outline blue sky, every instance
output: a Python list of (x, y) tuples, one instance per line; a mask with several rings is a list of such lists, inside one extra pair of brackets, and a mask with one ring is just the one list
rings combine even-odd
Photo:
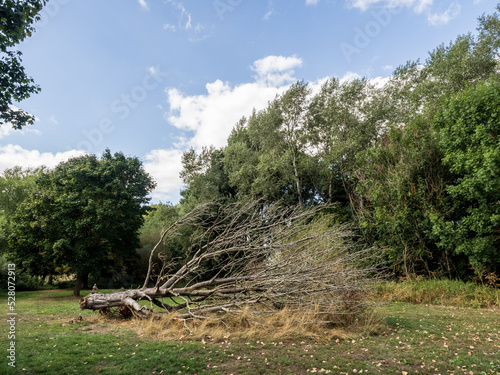
[(496, 1), (411, 0), (179, 0), (49, 0), (33, 36), (20, 45), (26, 70), (42, 88), (42, 92), (17, 105), (37, 117), (36, 123), (18, 132), (5, 125), (0, 128), (0, 171), (13, 166), (33, 167), (42, 164), (52, 167), (73, 156), (89, 153), (100, 155), (106, 148), (140, 158), (159, 185), (152, 195), (154, 201), (178, 203), (182, 184), (179, 178), (181, 153), (190, 147), (223, 146), (234, 124), (243, 116), (251, 113), (252, 108), (261, 109), (288, 85), (298, 80), (304, 80), (314, 86), (331, 76), (345, 78), (363, 76), (381, 82), (389, 77), (393, 69), (409, 60), (425, 60), (429, 52), (442, 43), (448, 43), (461, 34), (475, 31), (479, 15), (494, 13)]

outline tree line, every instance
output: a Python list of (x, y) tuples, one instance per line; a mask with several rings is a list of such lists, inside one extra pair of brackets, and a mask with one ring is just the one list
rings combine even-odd
[[(281, 206), (309, 208), (327, 204), (329, 209), (318, 211), (332, 224), (351, 225), (359, 241), (367, 246), (379, 248), (385, 263), (395, 276), (410, 277), (417, 275), (466, 279), (474, 275), (500, 271), (500, 84), (499, 67), (500, 27), (500, 4), (495, 13), (480, 17), (476, 34), (459, 35), (454, 41), (436, 47), (425, 61), (410, 61), (398, 67), (383, 85), (377, 85), (365, 78), (346, 81), (331, 77), (318, 88), (302, 81), (297, 82), (269, 103), (266, 108), (241, 119), (232, 130), (224, 148), (207, 147), (199, 151), (191, 149), (183, 154), (181, 176), (185, 185), (180, 203), (149, 205), (148, 195), (156, 186), (138, 159), (107, 151), (100, 157), (89, 155), (69, 160), (53, 169), (24, 170), (18, 167), (6, 170), (0, 178), (0, 248), (3, 255), (14, 261), (29, 274), (43, 278), (61, 274), (76, 274), (75, 295), (92, 280), (105, 279), (131, 284), (144, 277), (151, 262), (150, 255), (166, 226), (208, 202), (216, 202), (221, 207), (258, 201), (264, 207)], [(188, 260), (192, 240), (200, 236), (197, 226), (183, 226), (175, 237), (159, 244), (163, 248), (154, 255), (174, 265), (174, 273)], [(201, 272), (206, 276), (216, 268), (206, 264)]]
[(327, 203), (336, 203), (334, 220), (353, 224), (362, 240), (385, 250), (387, 260), (396, 275), (407, 277), (418, 275), (467, 278), (474, 273), (500, 271), (500, 149), (499, 145), (500, 119), (500, 87), (499, 72), (500, 20), (497, 12), (479, 18), (477, 34), (460, 35), (454, 41), (436, 47), (425, 61), (410, 61), (398, 68), (382, 87), (365, 78), (346, 81), (333, 78), (324, 83), (319, 90), (304, 82), (296, 82), (262, 109), (238, 121), (223, 148), (205, 148), (200, 153), (192, 149), (184, 153), (182, 176), (185, 185), (180, 206), (185, 210), (213, 200), (229, 202), (261, 199), (270, 204), (281, 200), (290, 205), (312, 206)]

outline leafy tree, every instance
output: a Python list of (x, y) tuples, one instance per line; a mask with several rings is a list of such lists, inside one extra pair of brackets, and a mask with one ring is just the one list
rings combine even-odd
[(13, 51), (12, 48), (21, 42), (27, 37), (31, 36), (34, 31), (33, 23), (39, 18), (38, 13), (47, 2), (44, 0), (0, 0), (0, 125), (10, 123), (13, 127), (18, 129), (27, 124), (33, 124), (35, 120), (33, 116), (20, 109), (13, 107), (13, 103), (27, 98), (31, 95), (40, 91), (39, 87), (35, 85), (33, 79), (27, 76), (21, 62), (22, 53), (19, 51)]
[(36, 178), (43, 170), (43, 168), (29, 169), (23, 169), (20, 167), (13, 167), (15, 168), (6, 169), (0, 179), (0, 252), (5, 252), (7, 247), (7, 239), (10, 229), (12, 218), (17, 208), (26, 198), (31, 192), (35, 185)]
[(6, 169), (0, 179), (0, 209), (5, 215), (10, 216), (14, 214), (19, 204), (26, 199), (35, 185), (36, 178), (44, 171), (45, 167), (24, 169), (21, 167), (17, 166), (15, 167)]
[(441, 239), (440, 244), (446, 248), (454, 248), (457, 253), (466, 254), (473, 266), (486, 269), (498, 270), (500, 265), (500, 108), (500, 81), (491, 80), (465, 91), (449, 101), (436, 119), (437, 125), (440, 129), (440, 144), (444, 152), (443, 162), (449, 166), (457, 180), (446, 189), (454, 201), (454, 217), (450, 220), (437, 222), (434, 229)]
[(303, 190), (302, 181), (303, 177), (299, 173), (299, 168), (300, 158), (304, 155), (305, 147), (304, 135), (305, 129), (306, 114), (308, 96), (310, 92), (308, 85), (302, 82), (297, 82), (288, 89), (279, 99), (274, 102), (280, 115), (281, 125), (279, 130), (282, 135), (285, 147), (285, 155), (290, 159), (293, 170), (293, 174), (296, 190), (299, 205), (303, 205)]
[(367, 148), (375, 137), (377, 133), (377, 123), (373, 118), (369, 99), (374, 91), (366, 79), (358, 79), (342, 83), (336, 78), (332, 78), (323, 85), (320, 92), (312, 99), (308, 110), (307, 135), (312, 146), (316, 151), (316, 160), (320, 164), (324, 182), (322, 184), (323, 188), (320, 192), (325, 202), (339, 202), (348, 207), (356, 183), (355, 174), (358, 153)]
[(192, 148), (183, 154), (182, 159), (183, 168), (180, 175), (187, 188), (181, 192), (182, 197), (181, 204), (185, 212), (189, 211), (200, 204), (215, 200), (224, 201), (232, 201), (236, 193), (235, 189), (229, 184), (229, 179), (224, 168), (224, 149), (204, 148), (199, 154)]
[(231, 186), (235, 187), (239, 199), (253, 195), (252, 187), (257, 176), (257, 167), (259, 163), (259, 152), (261, 147), (257, 139), (252, 136), (249, 125), (253, 122), (258, 122), (260, 117), (264, 116), (263, 111), (257, 114), (255, 110), (248, 120), (244, 117), (239, 121), (233, 129), (228, 139), (228, 145), (225, 150), (224, 155), (224, 167), (229, 179)]
[(228, 145), (225, 151), (224, 164), (231, 184), (236, 190), (240, 198), (258, 198), (270, 202), (276, 201), (281, 199), (290, 204), (313, 204), (317, 198), (315, 180), (317, 169), (312, 157), (308, 154), (305, 123), (310, 91), (309, 87), (301, 81), (293, 85), (283, 94), (270, 103), (267, 108), (259, 112), (254, 112), (249, 119), (242, 119), (236, 126), (228, 140)]
[[(443, 44), (432, 51), (425, 63), (410, 62), (398, 68), (387, 85), (372, 98), (371, 116), (387, 121), (379, 131), (379, 138), (371, 150), (363, 154), (358, 172), (361, 180), (357, 190), (359, 196), (356, 204), (359, 210), (357, 218), (364, 228), (366, 237), (380, 246), (386, 247), (395, 270), (403, 274), (440, 272), (450, 276), (465, 276), (469, 253), (454, 250), (466, 237), (476, 237), (471, 232), (457, 237), (457, 226), (461, 226), (464, 207), (451, 192), (457, 176), (450, 173), (451, 164), (442, 162), (445, 152), (440, 141), (443, 125), (435, 124), (434, 117), (443, 110), (443, 104), (455, 94), (465, 91), (498, 74), (498, 57), (500, 21), (497, 12), (491, 16), (484, 16), (479, 19), (478, 35), (467, 34), (459, 36), (455, 41), (447, 45)], [(469, 140), (464, 139), (463, 147)]]
[[(498, 62), (500, 43), (500, 20), (498, 12), (479, 18), (478, 35), (468, 34), (458, 36), (455, 41), (446, 44), (442, 44), (429, 53), (429, 56), (424, 63), (419, 60), (407, 62), (396, 69), (391, 79), (380, 93), (378, 100), (383, 108), (381, 112), (390, 123), (403, 124), (409, 120), (424, 115), (429, 122), (441, 108), (442, 103), (452, 95), (489, 78), (490, 76), (498, 74)], [(496, 9), (500, 10), (500, 3)]]
[(146, 196), (155, 186), (151, 178), (142, 168), (142, 164), (137, 158), (127, 157), (120, 153), (112, 154), (107, 149), (100, 159), (93, 155), (75, 158), (60, 164), (53, 171), (45, 172), (36, 180), (36, 189), (19, 207), (14, 217), (12, 233), (9, 239), (9, 255), (16, 260), (17, 264), (34, 275), (44, 276), (53, 271), (55, 267), (64, 265), (77, 276), (74, 294), (78, 296), (82, 286), (87, 285), (89, 273), (98, 274), (105, 271), (124, 267), (126, 259), (136, 255), (135, 251), (139, 246), (138, 232), (143, 222), (144, 206), (149, 200)]
[[(479, 24), (477, 29), (479, 33), (478, 40), (478, 48), (483, 54), (494, 58), (497, 62), (499, 57), (500, 43), (500, 2), (496, 7), (497, 12), (490, 15), (484, 15), (479, 18)], [(497, 67), (496, 73), (498, 73), (498, 69)]]
[[(164, 230), (172, 223), (180, 217), (181, 205), (174, 206), (167, 204), (159, 203), (149, 207), (147, 213), (144, 217), (144, 222), (139, 232), (139, 235), (141, 247), (139, 251), (141, 258), (141, 266), (145, 266), (145, 271), (142, 275), (146, 274), (149, 257), (152, 250), (158, 242), (161, 237)], [(185, 247), (180, 238), (177, 243), (173, 240), (168, 243), (163, 243), (158, 252), (165, 257), (165, 261), (170, 261), (176, 258), (180, 258), (185, 255), (183, 251)]]
[(443, 154), (438, 145), (435, 132), (428, 122), (422, 118), (413, 120), (403, 127), (393, 127), (383, 135), (376, 146), (360, 155), (362, 167), (358, 170), (360, 181), (356, 189), (362, 198), (358, 201), (357, 218), (368, 242), (387, 249), (386, 253), (390, 264), (396, 273), (409, 277), (415, 274), (429, 274), (441, 271), (448, 276), (455, 276), (456, 272), (450, 251), (441, 252), (436, 246), (432, 232), (433, 218), (443, 216), (448, 208), (449, 198), (446, 192), (446, 186), (452, 179), (447, 168), (442, 163)]
[(270, 202), (285, 196), (284, 191), (293, 181), (289, 180), (288, 165), (280, 165), (280, 155), (276, 148), (283, 149), (282, 141), (276, 131), (278, 125), (277, 112), (270, 105), (264, 111), (254, 112), (248, 120), (243, 118), (233, 130), (228, 140), (228, 145), (225, 151), (224, 163), (231, 186), (236, 188), (239, 200), (254, 197)]
[[(318, 94), (312, 96), (306, 84), (299, 81), (269, 103), (267, 108), (241, 120), (230, 135), (227, 147), (215, 153), (220, 159), (194, 153), (185, 155), (186, 197), (204, 196), (202, 202), (207, 202), (229, 186), (233, 191), (232, 198), (243, 201), (257, 198), (269, 205), (281, 199), (288, 204), (315, 204), (325, 202), (340, 202), (342, 221), (352, 220), (361, 227), (367, 241), (389, 249), (387, 253), (396, 272), (408, 276), (414, 274), (465, 276), (469, 258), (475, 264), (485, 264), (491, 257), (494, 242), (497, 198), (494, 194), (479, 192), (465, 196), (463, 184), (467, 175), (481, 171), (483, 180), (487, 176), (486, 167), (477, 167), (474, 171), (457, 168), (452, 156), (443, 159), (453, 148), (442, 139), (442, 129), (450, 128), (439, 114), (450, 98), (461, 92), (467, 92), (486, 81), (499, 76), (500, 16), (495, 14), (479, 18), (478, 34), (462, 34), (449, 44), (442, 44), (432, 51), (425, 61), (411, 61), (399, 67), (384, 87), (374, 87), (364, 78), (343, 83), (336, 78), (326, 82)], [(494, 153), (482, 144), (474, 146), (490, 155)], [(491, 206), (480, 217), (478, 213), (487, 203)], [(217, 171), (225, 178), (217, 180), (212, 171)]]

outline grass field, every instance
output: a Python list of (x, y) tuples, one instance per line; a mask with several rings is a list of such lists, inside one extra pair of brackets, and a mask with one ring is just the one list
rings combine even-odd
[(243, 339), (229, 333), (226, 338), (216, 342), (207, 337), (201, 340), (190, 340), (186, 332), (180, 332), (177, 340), (164, 341), (150, 335), (140, 334), (145, 330), (141, 326), (151, 323), (134, 320), (126, 321), (101, 317), (95, 312), (78, 310), (78, 301), (69, 290), (56, 291), (18, 292), (16, 296), (15, 353), (15, 368), (8, 366), (9, 334), (7, 294), (0, 294), (3, 306), (0, 345), (3, 354), (0, 363), (0, 374), (201, 374), (300, 374), (315, 373), (350, 374), (500, 374), (500, 310), (469, 308), (390, 302), (377, 307), (374, 315), (379, 323), (370, 325), (364, 332), (359, 326), (354, 333), (345, 332), (328, 341), (318, 337), (292, 338), (274, 341), (261, 337)]

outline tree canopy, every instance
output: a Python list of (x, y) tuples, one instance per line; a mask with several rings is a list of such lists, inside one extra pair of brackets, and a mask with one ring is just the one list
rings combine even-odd
[(234, 200), (261, 199), (270, 204), (281, 200), (291, 205), (312, 205), (335, 203), (335, 220), (353, 223), (366, 243), (386, 249), (387, 260), (396, 274), (408, 277), (417, 274), (463, 277), (470, 275), (470, 266), (499, 270), (494, 258), (498, 256), (497, 183), (500, 179), (497, 169), (495, 121), (497, 117), (500, 34), (500, 18), (498, 12), (479, 18), (478, 32), (458, 36), (454, 41), (435, 47), (425, 61), (410, 61), (398, 67), (384, 85), (374, 85), (367, 78), (344, 81), (334, 78), (325, 82), (319, 91), (313, 93), (309, 84), (298, 81), (268, 104), (266, 108), (240, 120), (233, 129), (226, 147), (205, 149), (199, 156), (193, 149), (184, 155), (182, 175), (187, 186), (183, 194), (199, 204), (227, 196)]
[(112, 155), (108, 149), (99, 160), (94, 154), (72, 159), (59, 165), (53, 170), (43, 173), (36, 181), (36, 187), (27, 199), (18, 207), (13, 220), (12, 232), (9, 238), (9, 255), (16, 260), (19, 267), (29, 270), (31, 274), (45, 276), (58, 267), (66, 267), (77, 275), (76, 296), (87, 281), (89, 273), (97, 273), (112, 269), (119, 269), (125, 266), (125, 259), (134, 257), (139, 246), (138, 232), (142, 225), (145, 205), (149, 200), (146, 195), (156, 186), (151, 177), (142, 169), (142, 164), (137, 158), (127, 157), (120, 153)]
[(500, 265), (499, 254), (500, 240), (500, 82), (496, 79), (487, 81), (465, 91), (448, 101), (436, 118), (436, 122), (440, 129), (440, 143), (444, 153), (443, 164), (448, 165), (455, 181), (447, 186), (447, 191), (453, 200), (453, 215), (447, 220), (442, 220), (435, 228), (439, 235), (441, 245), (456, 248), (455, 252), (467, 255), (474, 266), (482, 268), (494, 268)]
[(18, 129), (25, 125), (34, 123), (34, 117), (26, 112), (14, 106), (14, 103), (21, 101), (27, 98), (32, 94), (39, 92), (40, 88), (34, 82), (26, 73), (21, 60), (22, 52), (11, 49), (28, 37), (35, 31), (33, 24), (39, 18), (38, 13), (46, 3), (46, 0), (0, 0), (0, 125), (10, 123), (13, 127)]

